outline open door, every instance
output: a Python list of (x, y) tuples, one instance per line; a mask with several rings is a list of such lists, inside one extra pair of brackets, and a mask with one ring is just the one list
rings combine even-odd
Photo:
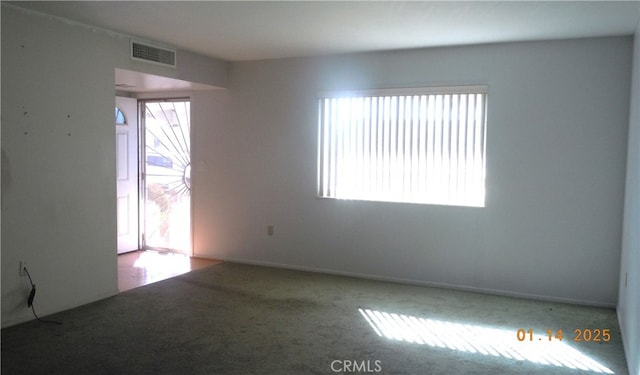
[(117, 248), (118, 254), (138, 250), (139, 246), (139, 192), (138, 183), (139, 179), (138, 164), (138, 131), (137, 100), (133, 98), (116, 97), (115, 113), (116, 117), (116, 163), (117, 197)]

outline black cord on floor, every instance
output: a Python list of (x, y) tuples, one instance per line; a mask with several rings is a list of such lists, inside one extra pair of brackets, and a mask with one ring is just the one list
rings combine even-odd
[(49, 320), (44, 320), (38, 317), (36, 313), (35, 308), (33, 304), (33, 301), (35, 297), (35, 290), (36, 292), (35, 286), (29, 273), (26, 267), (23, 267), (23, 268), (29, 279), (32, 288), (28, 299), (28, 307), (31, 307), (34, 316), (39, 322), (46, 323), (61, 325), (62, 323), (57, 321)]

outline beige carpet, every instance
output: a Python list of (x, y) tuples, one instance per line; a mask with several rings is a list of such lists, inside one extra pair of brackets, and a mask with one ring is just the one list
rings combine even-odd
[[(230, 263), (223, 263), (123, 293), (117, 296), (48, 317), (63, 322), (60, 326), (31, 322), (2, 330), (2, 374), (315, 374), (360, 373), (401, 374), (566, 374), (627, 373), (615, 311), (611, 310), (509, 298)], [(608, 329), (610, 340), (597, 342), (574, 342), (575, 328)], [(564, 338), (548, 340), (546, 329), (563, 330)]]

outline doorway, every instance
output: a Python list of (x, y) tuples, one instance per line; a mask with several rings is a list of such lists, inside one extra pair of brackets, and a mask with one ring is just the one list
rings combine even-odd
[(142, 248), (192, 255), (191, 220), (191, 184), (190, 103), (189, 99), (181, 98), (180, 99), (140, 100), (138, 106), (140, 113), (142, 143), (141, 152), (143, 162), (140, 183), (142, 195), (142, 204), (141, 227), (143, 232), (142, 238)]
[(191, 211), (190, 99), (146, 100), (116, 96), (116, 137), (118, 265), (118, 288), (121, 292), (216, 263), (216, 261), (192, 258)]
[(190, 256), (192, 252), (191, 202), (190, 99), (167, 99), (141, 100), (117, 96), (115, 113), (116, 123), (116, 149), (118, 254), (147, 249), (183, 254)]

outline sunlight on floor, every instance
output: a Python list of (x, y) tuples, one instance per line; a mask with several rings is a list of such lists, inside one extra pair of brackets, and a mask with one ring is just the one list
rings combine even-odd
[(154, 252), (156, 251), (144, 251), (135, 262), (133, 266), (137, 268), (143, 268), (147, 273), (147, 278), (152, 279), (156, 277), (163, 277), (166, 275), (173, 275), (185, 273), (190, 270), (190, 262), (189, 257), (181, 254)]
[(120, 291), (124, 291), (189, 272), (190, 271), (216, 264), (221, 262), (216, 260), (190, 257), (186, 255), (173, 253), (149, 250), (145, 251), (139, 251), (118, 255), (118, 287)]
[(501, 329), (430, 319), (366, 309), (359, 309), (359, 311), (376, 333), (379, 336), (394, 340), (467, 352), (532, 362), (538, 364), (570, 368), (609, 374), (614, 374), (611, 370), (563, 342), (554, 338), (550, 339), (545, 335), (533, 335), (531, 341), (527, 335), (525, 340), (519, 341), (516, 336), (517, 329)]

